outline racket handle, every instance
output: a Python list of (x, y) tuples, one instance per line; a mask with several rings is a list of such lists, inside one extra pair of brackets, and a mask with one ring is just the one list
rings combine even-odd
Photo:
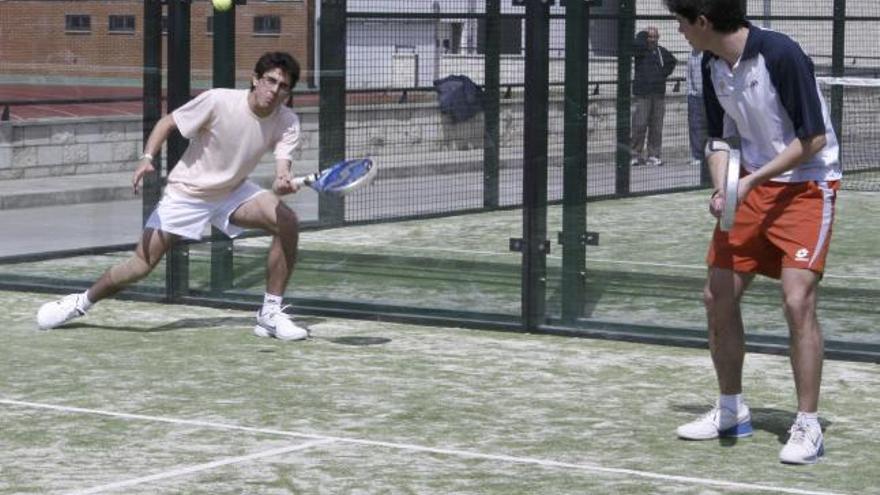
[(304, 176), (296, 177), (291, 180), (291, 183), (298, 187), (307, 186), (311, 185), (316, 179), (316, 174), (311, 174)]

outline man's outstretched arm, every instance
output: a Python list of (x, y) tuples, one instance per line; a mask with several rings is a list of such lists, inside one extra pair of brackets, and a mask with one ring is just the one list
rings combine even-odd
[(144, 152), (139, 161), (139, 165), (135, 171), (132, 181), (133, 190), (135, 194), (139, 194), (140, 184), (145, 174), (155, 171), (154, 162), (155, 157), (159, 155), (163, 144), (177, 127), (176, 123), (171, 114), (167, 114), (158, 121), (150, 134), (144, 147)]

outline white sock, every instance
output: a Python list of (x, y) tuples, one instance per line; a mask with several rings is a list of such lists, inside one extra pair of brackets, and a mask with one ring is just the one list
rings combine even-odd
[(734, 412), (739, 412), (744, 404), (743, 397), (742, 393), (738, 394), (734, 394), (730, 395), (721, 394), (719, 398), (719, 406)]
[(819, 417), (818, 412), (812, 412), (810, 413), (806, 412), (798, 411), (796, 421), (801, 421), (807, 424), (813, 425), (811, 424), (819, 425)]
[(92, 307), (94, 303), (88, 298), (88, 290), (86, 290), (78, 297), (77, 301), (79, 309), (83, 311), (83, 312), (87, 311)]
[(269, 293), (265, 293), (264, 300), (262, 308), (262, 312), (265, 313), (268, 309), (272, 308), (276, 308), (280, 307), (283, 300), (283, 296), (277, 296)]

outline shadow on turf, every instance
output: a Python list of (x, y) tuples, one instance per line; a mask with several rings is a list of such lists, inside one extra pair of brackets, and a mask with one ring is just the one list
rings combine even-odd
[[(776, 436), (779, 444), (785, 444), (788, 439), (790, 428), (796, 416), (796, 412), (772, 408), (750, 407), (753, 429), (767, 432)], [(673, 405), (672, 410), (694, 417), (701, 416), (713, 406), (707, 404), (699, 405), (689, 405)], [(735, 446), (739, 438), (721, 438), (717, 440), (721, 446)], [(819, 418), (823, 431), (827, 430), (833, 423), (823, 418)], [(684, 418), (683, 422), (689, 420)]]
[[(153, 333), (174, 331), (185, 329), (223, 327), (237, 327), (250, 328), (254, 321), (253, 317), (209, 317), (207, 318), (186, 318), (154, 327), (144, 327), (140, 328), (129, 326), (91, 324), (83, 322), (73, 323), (62, 327), (66, 329), (78, 329), (91, 328), (103, 330), (140, 333)], [(315, 338), (337, 344), (355, 346), (379, 345), (388, 343), (392, 340), (384, 337), (360, 336), (347, 336), (329, 337), (313, 336)], [(296, 320), (308, 329), (313, 325), (326, 321), (318, 318), (297, 318)]]

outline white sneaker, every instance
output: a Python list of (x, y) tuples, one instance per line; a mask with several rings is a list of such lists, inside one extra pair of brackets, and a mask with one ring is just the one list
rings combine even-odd
[(705, 440), (723, 437), (732, 437), (737, 438), (751, 436), (753, 432), (749, 409), (744, 403), (738, 414), (730, 410), (717, 405), (703, 416), (696, 420), (681, 426), (677, 429), (677, 434), (680, 438), (690, 440)]
[(661, 166), (664, 164), (662, 160), (659, 157), (651, 156), (647, 158), (647, 165), (652, 166)]
[(43, 304), (39, 309), (36, 316), (37, 325), (40, 330), (48, 330), (62, 325), (78, 317), (85, 315), (86, 311), (82, 309), (79, 303), (80, 294), (70, 294), (58, 300)]
[(788, 464), (813, 464), (817, 462), (819, 458), (824, 455), (824, 440), (821, 428), (818, 424), (813, 422), (809, 423), (803, 420), (796, 420), (789, 431), (790, 436), (786, 444), (781, 450), (779, 456), (781, 462)]
[(288, 306), (271, 308), (265, 315), (261, 310), (257, 312), (257, 323), (253, 330), (254, 334), (260, 337), (267, 337), (276, 338), (282, 340), (301, 340), (306, 339), (309, 335), (309, 331), (296, 325), (284, 311)]

